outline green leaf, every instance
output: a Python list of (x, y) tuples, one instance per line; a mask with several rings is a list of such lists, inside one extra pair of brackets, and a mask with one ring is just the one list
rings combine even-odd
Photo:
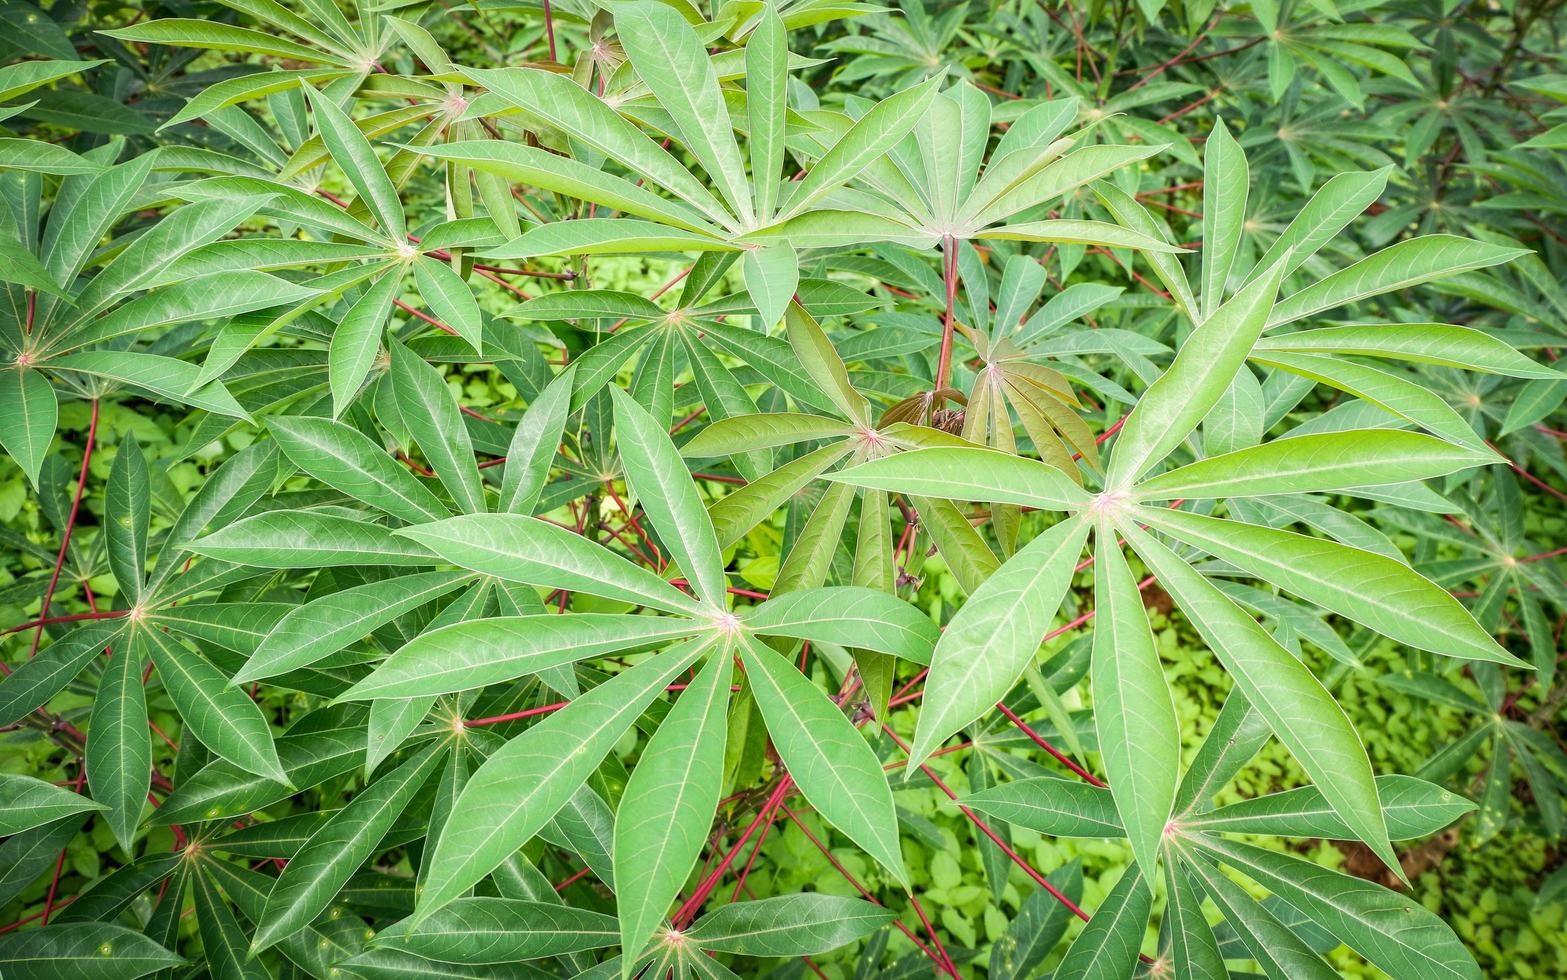
[(595, 613), (565, 615), (545, 614), (475, 620), (435, 629), (410, 640), (372, 673), (341, 696), (343, 700), (416, 697), (464, 691), (512, 679), (592, 657), (690, 636), (702, 627), (693, 620), (660, 617)]
[(784, 218), (800, 215), (853, 179), (904, 139), (929, 107), (943, 79), (941, 73), (915, 86), (884, 99), (869, 109), (810, 167), (806, 177), (797, 183), (784, 203)]
[(71, 791), (25, 775), (6, 773), (0, 773), (0, 836), (10, 836), (73, 814), (96, 810), (107, 810), (108, 807)]
[(474, 457), (471, 439), (463, 423), (458, 405), (438, 370), (400, 344), (391, 342), (391, 373), (392, 385), (401, 420), (462, 512), (481, 513), (487, 510), (481, 478)]
[(5, 238), (0, 238), (0, 281), (14, 283), (64, 299), (70, 298), (52, 278), (49, 272), (32, 252), (18, 242)]
[(145, 633), (150, 654), (165, 688), (189, 731), (214, 753), (244, 769), (280, 783), (287, 783), (287, 777), (279, 760), (270, 727), (260, 708), (245, 691), (230, 685), (229, 679), (206, 660), (179, 641), (155, 629), (146, 629)]
[[(691, 205), (710, 219), (729, 227), (734, 223), (718, 200), (669, 153), (606, 103), (587, 92), (569, 76), (540, 70), (512, 68), (494, 69), (463, 68), (463, 73), (480, 85), (531, 115), (562, 131)], [(558, 223), (551, 226), (584, 224), (575, 221)], [(626, 219), (607, 219), (621, 225)]]
[(508, 742), (475, 771), (457, 800), (430, 857), (430, 871), (410, 925), (415, 926), (464, 893), (541, 830), (583, 784), (618, 740), (671, 681), (690, 666), (706, 646), (706, 640), (694, 640), (614, 676)]
[(881, 764), (865, 740), (840, 709), (790, 663), (754, 641), (746, 640), (739, 649), (752, 690), (779, 757), (805, 797), (821, 816), (868, 853), (901, 884), (907, 887), (908, 875), (903, 862), (891, 790)]
[(823, 642), (892, 655), (917, 663), (928, 664), (940, 632), (927, 614), (888, 592), (857, 586), (837, 586), (787, 592), (742, 612), (742, 622), (746, 628), (765, 635), (782, 636), (819, 643)]
[(1525, 663), (1507, 653), (1452, 595), (1399, 560), (1322, 538), (1158, 507), (1141, 512), (1149, 525), (1242, 568), (1290, 592), (1407, 645), (1441, 655), (1527, 667)]
[(1341, 173), (1333, 176), (1315, 193), (1257, 263), (1248, 277), (1248, 281), (1282, 259), (1286, 261), (1285, 276), (1295, 271), (1333, 239), (1353, 220), (1380, 197), (1393, 168), (1389, 166), (1375, 171)]
[(216, 51), (231, 51), (261, 54), (310, 63), (347, 64), (337, 58), (270, 33), (202, 19), (169, 18), (150, 21), (117, 30), (100, 32), (123, 41), (190, 47)]
[(614, 831), (614, 861), (620, 937), (628, 970), (663, 921), (700, 855), (721, 794), (733, 658), (727, 650), (717, 650), (691, 685), (684, 691), (647, 744), (629, 780), (617, 812)]
[(1120, 530), (1218, 658), (1244, 697), (1255, 707), (1350, 828), (1390, 869), (1400, 867), (1388, 839), (1369, 760), (1360, 737), (1340, 706), (1305, 665), (1287, 651), (1251, 617), (1167, 547), (1129, 521), (1120, 524)]
[(444, 758), (442, 743), (436, 743), (369, 785), (328, 819), (287, 863), (270, 893), (252, 944), (252, 952), (263, 950), (312, 923), (329, 905), (359, 868), (375, 854), (382, 840)]
[(1096, 539), (1095, 610), (1091, 682), (1094, 720), (1106, 777), (1140, 871), (1146, 880), (1156, 880), (1158, 855), (1175, 800), (1180, 771), (1180, 725), (1136, 581), (1109, 526), (1101, 525)]
[(104, 922), (51, 924), (40, 928), (19, 930), (0, 936), (0, 971), (10, 976), (34, 978), (38, 980), (133, 980), (157, 971), (183, 965), (184, 960), (139, 932), (120, 925)]
[(1258, 279), (1244, 287), (1197, 326), (1180, 347), (1171, 365), (1147, 390), (1131, 412), (1115, 441), (1105, 480), (1106, 489), (1121, 493), (1183, 442), (1221, 398), (1262, 332), (1283, 274), (1280, 263)]
[(21, 469), (36, 490), (40, 471), (57, 426), (58, 410), (56, 395), (50, 382), (39, 372), (18, 367), (0, 370), (0, 447)]
[(830, 480), (884, 491), (957, 500), (1013, 504), (1045, 510), (1064, 511), (1080, 509), (1090, 501), (1090, 495), (1054, 467), (1044, 463), (985, 448), (937, 447), (905, 452), (873, 460), (828, 475)]
[(1016, 826), (1057, 837), (1090, 838), (1121, 837), (1124, 833), (1113, 797), (1107, 789), (1053, 775), (1007, 782), (966, 796), (961, 801), (962, 805)]
[(1467, 370), (1557, 381), (1562, 379), (1561, 372), (1535, 362), (1499, 337), (1474, 328), (1438, 323), (1422, 324), (1357, 324), (1300, 331), (1262, 338), (1255, 349), (1338, 355), (1353, 355), (1395, 359)]
[(129, 385), (171, 402), (209, 411), (221, 416), (248, 420), (249, 415), (221, 382), (213, 381), (201, 386), (196, 385), (201, 369), (195, 365), (172, 357), (149, 353), (106, 349), (79, 352), (47, 361), (47, 367), (54, 372), (77, 372)]
[[(317, 129), (323, 144), (333, 160), (355, 189), (359, 200), (377, 220), (394, 246), (405, 247), (407, 234), (403, 209), (396, 187), (377, 157), (372, 146), (364, 134), (333, 100), (308, 86), (302, 86), (314, 112)], [(320, 55), (311, 55), (308, 60), (320, 60)]]
[(195, 874), (194, 904), (202, 946), (202, 954), (214, 980), (269, 980), (269, 972), (261, 962), (247, 957), (248, 940), (242, 927), (219, 893), (213, 881), (206, 874)]
[(1294, 856), (1271, 851), (1245, 843), (1204, 835), (1195, 843), (1276, 894), (1392, 976), (1416, 976), (1476, 980), (1482, 975), (1471, 953), (1443, 920), (1412, 899), (1360, 878), (1345, 875)]
[(1088, 245), (1106, 248), (1127, 248), (1156, 253), (1179, 253), (1185, 250), (1148, 234), (1112, 223), (1092, 220), (1074, 219), (1049, 219), (1008, 225), (987, 229), (976, 234), (974, 238), (981, 240), (991, 240)]
[(1451, 442), (1483, 452), (1489, 449), (1465, 420), (1440, 395), (1410, 379), (1404, 372), (1391, 371), (1378, 366), (1323, 355), (1276, 352), (1254, 353), (1256, 362), (1323, 383), (1367, 401), (1391, 414), (1423, 428)]
[(1034, 657), (1067, 592), (1089, 532), (1088, 521), (1076, 518), (1061, 521), (1033, 540), (991, 576), (968, 598), (937, 642), (911, 752), (909, 772), (926, 760), (948, 737), (991, 710), (1017, 682)]
[(615, 918), (602, 913), (551, 903), (502, 898), (474, 897), (459, 899), (433, 913), (416, 928), (406, 932), (396, 928), (385, 930), (377, 939), (378, 947), (403, 951), (440, 962), (463, 964), (492, 964), (516, 962), (596, 949), (613, 944), (617, 937)]
[[(1249, 167), (1243, 150), (1229, 132), (1223, 121), (1215, 120), (1205, 145), (1204, 166), (1200, 292), (1203, 319), (1210, 317), (1224, 300), (1226, 284), (1238, 251), (1246, 218), (1249, 181)], [(1153, 880), (1151, 866), (1143, 869), (1149, 881)]]
[(353, 401), (371, 370), (380, 349), (382, 334), (392, 307), (400, 289), (402, 276), (394, 272), (386, 272), (374, 281), (342, 317), (332, 334), (328, 356), (329, 381), (332, 394), (334, 416), (340, 416)]
[(758, 311), (759, 324), (765, 329), (769, 329), (783, 317), (786, 308), (794, 296), (799, 283), (799, 267), (795, 249), (786, 242), (777, 242), (745, 250), (742, 256), (742, 267), (746, 288)]
[(1056, 971), (1057, 976), (1097, 980), (1121, 980), (1134, 974), (1152, 905), (1152, 890), (1134, 865), (1125, 871), (1067, 951)]
[(1528, 250), (1506, 247), (1449, 235), (1429, 235), (1397, 242), (1279, 301), (1268, 316), (1266, 325), (1270, 329), (1378, 295), (1467, 271), (1501, 264), (1527, 254)]
[(482, 314), (468, 284), (445, 262), (420, 254), (413, 262), (415, 282), (420, 294), (436, 318), (456, 330), (457, 334), (467, 341), (476, 353), (482, 351)]
[(433, 601), (472, 581), (474, 576), (454, 572), (440, 571), (413, 574), (351, 587), (296, 606), (270, 630), (241, 669), (233, 676), (234, 685), (270, 677), (313, 664), (345, 647), (391, 621)]
[(775, 210), (785, 151), (788, 70), (789, 54), (786, 29), (776, 7), (767, 5), (745, 45), (746, 88), (749, 135), (748, 150), (752, 176), (756, 216), (761, 223), (768, 223)]
[(616, 32), (635, 71), (674, 122), (681, 142), (704, 169), (740, 222), (747, 226), (755, 220), (751, 197), (728, 109), (711, 60), (701, 39), (687, 22), (668, 4), (642, 0), (617, 7), (615, 14)]
[[(449, 143), (437, 146), (406, 147), (411, 151), (467, 166), (482, 173), (498, 175), (509, 182), (556, 192), (573, 199), (596, 202), (600, 206), (688, 232), (698, 233), (715, 242), (721, 231), (693, 208), (661, 196), (632, 181), (606, 172), (572, 158), (515, 142), (489, 139)], [(551, 301), (570, 302), (565, 294), (548, 294), (531, 299), (529, 303)], [(609, 292), (584, 289), (580, 292)]]
[(691, 476), (663, 425), (618, 388), (611, 388), (618, 446), (626, 478), (654, 529), (690, 583), (698, 598), (721, 610), (726, 608), (725, 560), (718, 544), (716, 534)]
[[(1068, 926), (1075, 919), (1067, 907), (1043, 887), (1036, 889), (1027, 896), (1002, 937), (994, 941), (988, 966), (988, 977), (992, 980), (1028, 980), (1065, 934)], [(1074, 860), (1049, 873), (1046, 878), (1056, 890), (1075, 903), (1081, 901), (1083, 886), (1082, 868), (1080, 861)]]
[(513, 514), (531, 515), (543, 490), (560, 444), (569, 412), (575, 369), (573, 364), (555, 378), (531, 404), (517, 425), (508, 449), (500, 496), (501, 511)]
[(685, 935), (704, 950), (758, 957), (790, 957), (820, 955), (862, 938), (892, 921), (894, 914), (889, 910), (859, 899), (816, 893), (803, 893), (728, 904), (700, 918)]
[(196, 554), (262, 568), (309, 568), (344, 565), (430, 565), (435, 558), (414, 543), (389, 534), (385, 527), (353, 518), (308, 511), (274, 511), (244, 519), (188, 544), (188, 549)]
[(15, 668), (0, 684), (0, 726), (14, 725), (28, 714), (45, 705), (80, 673), (87, 663), (113, 643), (124, 627), (123, 621), (109, 620), (88, 623), (70, 632)]
[(267, 420), (269, 429), (285, 455), (303, 471), (326, 485), (406, 522), (422, 523), (450, 516), (449, 509), (405, 467), (358, 430), (341, 423), (316, 416), (273, 416)]
[(1425, 434), (1391, 429), (1359, 429), (1340, 432), (1314, 433), (1280, 439), (1201, 460), (1159, 475), (1136, 486), (1134, 493), (1141, 500), (1194, 499), (1328, 492), (1434, 478), (1495, 461), (1493, 455), (1460, 447)]
[(1242, 886), (1205, 861), (1199, 859), (1186, 861), (1184, 867), (1193, 872), (1226, 920), (1232, 924), (1244, 948), (1269, 976), (1298, 977), (1308, 980), (1333, 980), (1341, 975), (1326, 964), (1317, 953), (1259, 902)]
[(595, 595), (684, 615), (693, 615), (701, 606), (657, 575), (580, 535), (542, 519), (514, 514), (475, 514), (399, 530), (398, 535), (414, 541), (446, 561), (508, 581)]
[(846, 438), (856, 432), (852, 425), (837, 419), (803, 413), (777, 412), (750, 414), (723, 419), (709, 424), (681, 447), (682, 456), (699, 458), (716, 457), (822, 439)]
[(820, 326), (798, 303), (790, 303), (786, 309), (786, 328), (790, 345), (800, 364), (817, 387), (848, 420), (862, 427), (870, 426), (870, 407), (866, 398), (855, 389), (849, 379), (845, 365)]
[(1200, 895), (1195, 889), (1185, 869), (1176, 860), (1167, 860), (1166, 865), (1166, 901), (1164, 926), (1170, 938), (1170, 953), (1177, 976), (1194, 980), (1228, 980), (1229, 976), (1216, 938), (1203, 909)]
[[(1197, 817), (1183, 819), (1182, 824), (1194, 830), (1351, 840), (1354, 835), (1330, 807), (1318, 787), (1306, 786), (1232, 803)], [(1472, 802), (1433, 783), (1410, 776), (1388, 775), (1376, 777), (1378, 791), (1391, 840), (1410, 840), (1435, 834), (1477, 807)]]
[(85, 757), (92, 798), (109, 809), (103, 818), (123, 850), (130, 854), (150, 788), (152, 757), (146, 700), (142, 679), (147, 631), (135, 630), (112, 651), (94, 698)]
[(134, 605), (140, 600), (144, 581), (150, 508), (149, 476), (144, 456), (135, 438), (128, 436), (118, 449), (110, 472), (105, 501), (105, 533), (109, 566), (127, 603)]

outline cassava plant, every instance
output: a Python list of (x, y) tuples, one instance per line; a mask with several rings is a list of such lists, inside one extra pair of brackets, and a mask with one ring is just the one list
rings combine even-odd
[[(940, 11), (835, 0), (424, 3), (9, 3), (0, 14), (0, 467), (5, 569), (0, 691), (0, 973), (9, 978), (416, 978), (1033, 977), (1480, 977), (1490, 955), (1422, 890), (1450, 835), (1484, 849), (1510, 833), (1552, 843), (1567, 826), (1561, 655), (1565, 374), (1554, 364), (1563, 331), (1562, 76), (1534, 73), (1560, 20), (1552, 0), (1497, 11), (1403, 3), (1034, 5), (1004, 0)], [(1430, 720), (1444, 735), (1397, 766), (1374, 697)]]

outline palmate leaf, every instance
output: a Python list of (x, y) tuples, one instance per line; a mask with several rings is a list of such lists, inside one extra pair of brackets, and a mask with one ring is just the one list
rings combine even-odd
[(179, 966), (186, 961), (141, 933), (123, 926), (106, 922), (57, 924), (36, 929), (19, 930), (0, 936), (0, 965), (7, 973), (36, 977), (40, 980), (133, 980), (160, 970)]
[(107, 810), (106, 806), (71, 791), (28, 776), (13, 774), (0, 774), (0, 836), (10, 836), (73, 814), (94, 810)]
[(411, 932), (392, 927), (377, 938), (376, 947), (404, 951), (444, 963), (471, 964), (510, 963), (596, 949), (613, 944), (618, 936), (612, 916), (559, 904), (502, 898), (471, 897), (459, 899), (433, 913)]
[(688, 939), (705, 950), (751, 956), (786, 957), (818, 955), (854, 941), (892, 921), (894, 914), (889, 910), (858, 899), (810, 893), (727, 904), (701, 918), (684, 933)]

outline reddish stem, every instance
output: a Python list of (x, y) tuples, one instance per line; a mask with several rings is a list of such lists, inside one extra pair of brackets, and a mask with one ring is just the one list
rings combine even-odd
[(99, 400), (92, 399), (90, 419), (78, 480), (58, 554), (39, 614), (39, 623), (31, 644), (30, 657), (36, 655), (43, 632), (44, 625), (66, 558), (68, 548), (79, 511), (95, 443), (96, 430), (99, 418)]

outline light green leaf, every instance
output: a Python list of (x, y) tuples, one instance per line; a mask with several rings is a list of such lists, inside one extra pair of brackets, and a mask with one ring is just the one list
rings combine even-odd
[(836, 586), (789, 592), (775, 597), (741, 614), (745, 627), (761, 634), (828, 643), (893, 655), (917, 663), (928, 664), (940, 632), (927, 614), (884, 590), (853, 586)]
[(474, 579), (471, 575), (442, 571), (419, 573), (358, 585), (315, 599), (293, 609), (273, 627), (232, 680), (239, 684), (277, 675), (315, 663), (367, 635), (396, 618), (433, 601)]
[(1140, 512), (1149, 525), (1242, 568), (1294, 594), (1407, 645), (1441, 655), (1527, 667), (1525, 663), (1507, 653), (1452, 595), (1402, 562), (1333, 541), (1282, 530), (1162, 508)]
[[(1181, 822), (1194, 830), (1351, 840), (1354, 835), (1334, 812), (1316, 786), (1303, 786), (1234, 803)], [(1433, 783), (1410, 776), (1390, 775), (1376, 777), (1377, 789), (1392, 840), (1420, 839), (1441, 830), (1477, 807), (1472, 802)]]
[(803, 893), (728, 904), (702, 917), (685, 934), (703, 950), (759, 957), (795, 957), (824, 954), (863, 937), (891, 922), (895, 915), (889, 910), (859, 899), (816, 893)]
[(107, 806), (66, 789), (26, 775), (0, 773), (0, 836), (10, 836), (73, 814), (96, 810), (108, 810)]
[(1152, 891), (1135, 865), (1126, 870), (1067, 951), (1056, 971), (1057, 976), (1094, 980), (1121, 980), (1134, 974), (1152, 906)]
[(1393, 167), (1389, 166), (1375, 171), (1341, 173), (1333, 176), (1315, 193), (1257, 263), (1248, 277), (1248, 281), (1284, 258), (1286, 276), (1300, 267), (1381, 196)]
[(970, 794), (961, 800), (962, 805), (1010, 824), (1054, 837), (1089, 838), (1114, 838), (1125, 836), (1113, 797), (1107, 789), (1076, 780), (1053, 776), (1043, 776), (1012, 781)]
[(413, 540), (448, 562), (508, 581), (585, 593), (691, 616), (700, 605), (654, 573), (577, 534), (542, 519), (513, 514), (480, 514), (463, 516), (399, 530), (397, 535)]
[(1256, 346), (1256, 350), (1381, 357), (1519, 377), (1561, 380), (1561, 372), (1533, 361), (1499, 337), (1474, 328), (1429, 322), (1425, 324), (1355, 324), (1287, 333), (1263, 338)]
[(772, 651), (747, 638), (740, 650), (752, 691), (779, 756), (806, 798), (822, 817), (866, 851), (901, 884), (907, 887), (908, 875), (903, 862), (891, 790), (881, 764), (865, 740), (840, 709), (791, 664)]
[(1444, 921), (1414, 900), (1363, 879), (1349, 876), (1291, 855), (1266, 850), (1251, 844), (1203, 835), (1195, 843), (1279, 896), (1390, 975), (1477, 980), (1482, 976), (1472, 954)]
[(770, 220), (775, 210), (784, 159), (787, 106), (787, 86), (789, 53), (785, 27), (776, 7), (769, 4), (763, 11), (745, 46), (746, 91), (749, 128), (749, 154), (757, 219), (764, 224)]
[(725, 648), (711, 654), (707, 665), (684, 691), (647, 744), (627, 784), (616, 817), (614, 832), (615, 883), (620, 920), (619, 933), (628, 970), (665, 917), (700, 855), (721, 793), (733, 657)]
[(106, 534), (108, 563), (121, 592), (128, 603), (134, 605), (142, 598), (151, 503), (149, 477), (145, 458), (136, 439), (129, 435), (120, 445), (111, 468), (105, 499)]
[(124, 852), (130, 853), (150, 787), (152, 756), (146, 699), (142, 679), (147, 633), (138, 629), (117, 645), (111, 653), (94, 699), (85, 756), (89, 786), (93, 799), (109, 808), (104, 818)]
[(758, 312), (759, 324), (764, 329), (771, 329), (783, 316), (798, 287), (799, 275), (798, 260), (794, 249), (788, 242), (778, 242), (744, 250), (742, 257), (742, 267), (746, 288)]
[[(405, 247), (407, 234), (403, 210), (396, 186), (381, 163), (369, 141), (348, 115), (329, 97), (308, 86), (302, 86), (314, 112), (317, 129), (323, 144), (334, 162), (356, 190), (358, 198), (380, 224), (394, 246)], [(308, 60), (320, 60), (320, 55), (311, 55)]]
[(476, 353), (482, 351), (482, 314), (469, 286), (447, 263), (421, 254), (414, 260), (413, 267), (416, 286), (435, 318), (456, 330), (457, 334), (467, 341)]
[(1240, 370), (1263, 328), (1275, 298), (1282, 275), (1281, 264), (1243, 288), (1199, 324), (1180, 347), (1170, 367), (1149, 388), (1131, 412), (1115, 442), (1106, 476), (1106, 488), (1121, 493), (1186, 439), (1227, 390), (1234, 375)]
[(702, 627), (696, 621), (660, 617), (595, 613), (541, 614), (468, 621), (432, 630), (410, 640), (370, 675), (341, 695), (342, 700), (415, 697), (459, 692), (509, 680), (592, 657), (690, 636)]
[(251, 947), (253, 953), (265, 949), (311, 924), (330, 904), (356, 871), (375, 854), (382, 840), (436, 768), (445, 761), (444, 744), (435, 743), (359, 792), (348, 804), (334, 812), (287, 863), (269, 895)]
[(1369, 760), (1360, 737), (1340, 706), (1305, 665), (1287, 651), (1252, 618), (1187, 563), (1128, 520), (1118, 528), (1183, 611), (1232, 678), (1237, 689), (1257, 709), (1350, 828), (1392, 869), (1400, 867), (1388, 839)]
[(1496, 245), (1449, 235), (1429, 235), (1397, 242), (1279, 301), (1268, 316), (1267, 325), (1269, 329), (1378, 295), (1468, 271), (1504, 263), (1529, 253), (1525, 250)]
[(468, 513), (481, 513), (487, 510), (481, 478), (474, 457), (471, 439), (463, 423), (458, 405), (438, 370), (394, 340), (391, 344), (391, 376), (393, 389), (403, 423), (460, 509)]
[[(1229, 132), (1223, 121), (1215, 121), (1205, 145), (1204, 166), (1200, 293), (1203, 319), (1210, 317), (1223, 302), (1226, 284), (1238, 251), (1246, 218), (1249, 181), (1249, 167), (1243, 150)], [(1153, 873), (1151, 867), (1143, 869), (1151, 882)]]
[(414, 543), (394, 536), (383, 526), (338, 515), (303, 511), (275, 511), (248, 517), (188, 544), (188, 551), (210, 557), (263, 568), (309, 568), (340, 565), (433, 565), (434, 557)]
[(502, 964), (568, 954), (610, 946), (617, 940), (616, 919), (602, 913), (553, 903), (489, 897), (471, 897), (459, 899), (436, 911), (411, 932), (392, 927), (382, 932), (376, 941), (378, 948), (403, 951), (443, 963), (470, 964)]
[(696, 640), (623, 671), (508, 742), (475, 771), (456, 802), (432, 853), (429, 874), (410, 925), (415, 927), (437, 909), (459, 897), (541, 830), (588, 778), (617, 741), (670, 682), (690, 666), (705, 647), (707, 640)]
[(985, 448), (936, 447), (897, 454), (869, 461), (829, 475), (830, 480), (886, 491), (957, 500), (1016, 504), (1045, 510), (1064, 511), (1080, 509), (1090, 502), (1091, 496), (1054, 467), (1044, 463)]
[(1091, 685), (1095, 724), (1106, 777), (1139, 869), (1147, 881), (1155, 880), (1157, 860), (1176, 795), (1180, 771), (1180, 725), (1136, 581), (1109, 526), (1101, 524), (1096, 541), (1095, 608), (1097, 615), (1093, 636)]
[(160, 970), (171, 969), (186, 963), (183, 959), (136, 930), (108, 922), (72, 922), (14, 931), (0, 936), (0, 971), (9, 976), (33, 978), (37, 980), (132, 980)]
[(618, 448), (629, 486), (674, 560), (685, 573), (697, 597), (720, 609), (726, 608), (725, 561), (712, 524), (688, 470), (664, 427), (619, 388), (611, 388)]
[(162, 682), (189, 732), (215, 754), (248, 771), (286, 785), (288, 778), (280, 763), (270, 727), (260, 708), (244, 690), (231, 686), (228, 678), (204, 658), (176, 639), (156, 629), (137, 631), (146, 636), (147, 646)]
[(1016, 683), (1032, 660), (1068, 589), (1089, 531), (1089, 522), (1080, 518), (1065, 519), (1034, 539), (990, 577), (969, 598), (948, 625), (934, 651), (932, 665), (910, 755), (910, 771), (929, 757), (946, 738), (992, 709)]
[(1221, 498), (1334, 491), (1433, 478), (1495, 461), (1493, 457), (1425, 434), (1391, 429), (1364, 429), (1294, 436), (1204, 459), (1156, 476), (1134, 488), (1137, 498), (1144, 500)]
[(52, 386), (43, 375), (34, 370), (12, 367), (0, 371), (0, 447), (13, 459), (36, 489), (43, 460), (53, 439), (58, 419), (58, 403)]
[(718, 77), (702, 40), (687, 22), (668, 4), (642, 0), (617, 7), (615, 14), (616, 31), (635, 72), (674, 121), (681, 141), (704, 169), (736, 216), (746, 225), (754, 221), (750, 191), (724, 95), (719, 86)]
[(500, 510), (510, 514), (531, 515), (545, 486), (559, 446), (569, 413), (575, 368), (573, 364), (555, 378), (531, 404), (517, 425), (507, 451), (500, 497)]
[(451, 511), (400, 463), (356, 428), (317, 416), (273, 416), (267, 420), (269, 429), (285, 455), (304, 472), (325, 484), (403, 521), (421, 523), (447, 517)]

